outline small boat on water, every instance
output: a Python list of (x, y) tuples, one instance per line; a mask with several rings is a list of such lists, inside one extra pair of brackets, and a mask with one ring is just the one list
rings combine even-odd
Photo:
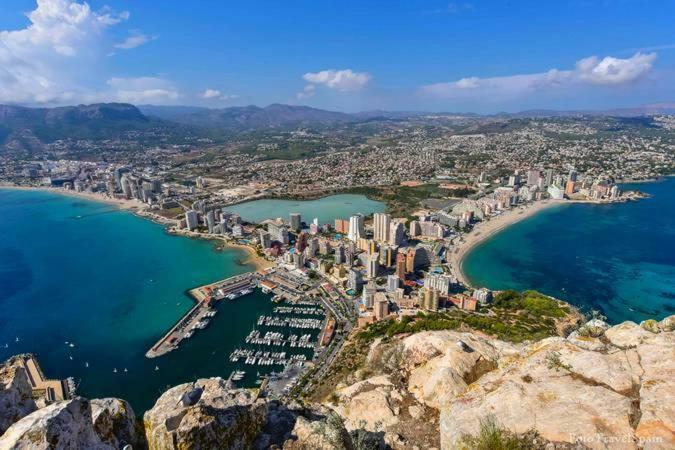
[(157, 366), (156, 365), (154, 370), (157, 371), (159, 370), (159, 367)]
[(113, 373), (117, 373), (117, 369), (115, 367), (113, 370)]

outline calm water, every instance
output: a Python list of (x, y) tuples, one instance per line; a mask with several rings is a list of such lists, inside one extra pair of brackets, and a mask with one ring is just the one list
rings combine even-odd
[[(179, 349), (165, 356), (151, 360), (144, 357), (146, 351), (193, 303), (184, 293), (189, 288), (249, 270), (239, 263), (244, 254), (234, 250), (216, 252), (211, 242), (170, 236), (158, 225), (102, 204), (82, 201), (49, 193), (0, 190), (0, 358), (4, 359), (20, 352), (36, 353), (47, 376), (57, 378), (72, 376), (82, 381), (78, 393), (88, 397), (117, 396), (128, 399), (139, 413), (150, 407), (164, 388), (204, 376), (228, 376), (233, 368), (227, 357), (251, 330), (259, 314), (271, 311), (273, 306), (266, 295), (259, 293), (218, 305), (219, 312), (206, 330), (199, 331)], [(254, 373), (249, 375), (251, 384), (256, 379)], [(66, 346), (65, 341), (74, 342), (75, 347)]]
[(227, 209), (240, 215), (243, 219), (253, 222), (260, 222), (267, 219), (282, 218), (288, 221), (289, 214), (296, 212), (300, 213), (303, 221), (309, 224), (314, 217), (319, 219), (320, 224), (327, 223), (333, 225), (335, 218), (348, 219), (350, 215), (357, 213), (367, 215), (378, 212), (384, 212), (385, 207), (383, 203), (371, 200), (362, 195), (340, 194), (315, 200), (303, 201), (269, 199), (257, 200), (232, 206)]
[(650, 199), (614, 205), (562, 205), (542, 212), (508, 228), (479, 246), (469, 254), (464, 264), (466, 274), (473, 284), (485, 286), (495, 289), (535, 289), (566, 300), (585, 309), (600, 309), (613, 324), (626, 320), (640, 321), (649, 318), (661, 318), (675, 313), (675, 177), (658, 182), (624, 186), (625, 189), (638, 189), (653, 195)]

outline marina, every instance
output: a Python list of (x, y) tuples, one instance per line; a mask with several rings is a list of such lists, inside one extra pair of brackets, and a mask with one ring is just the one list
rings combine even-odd
[(285, 346), (287, 345), (292, 348), (298, 348), (313, 349), (317, 343), (311, 340), (312, 336), (310, 334), (298, 335), (293, 334), (286, 339), (282, 333), (268, 331), (263, 336), (259, 330), (253, 330), (245, 339), (246, 344), (264, 345), (271, 346)]
[(191, 338), (196, 331), (205, 329), (208, 325), (210, 320), (217, 314), (212, 305), (213, 302), (225, 299), (232, 300), (252, 293), (258, 281), (258, 274), (254, 272), (249, 272), (244, 274), (235, 276), (218, 282), (195, 288), (188, 291), (196, 303), (180, 320), (147, 351), (146, 357), (153, 358), (161, 356), (176, 349), (182, 340)]
[[(216, 305), (220, 302), (229, 302), (257, 291), (269, 295), (270, 300), (278, 304), (249, 323), (254, 327), (224, 360), (232, 369), (227, 384), (249, 386), (254, 385), (269, 386), (271, 395), (283, 395), (297, 380), (297, 376), (307, 364), (311, 364), (330, 342), (334, 334), (335, 320), (327, 311), (325, 303), (315, 295), (320, 294), (303, 274), (278, 266), (258, 272), (249, 272), (191, 289), (188, 293), (196, 303), (146, 354), (149, 359), (161, 356), (179, 347), (180, 343), (206, 328), (217, 313)], [(257, 368), (254, 375), (250, 367)]]
[(308, 318), (286, 317), (272, 316), (263, 316), (258, 319), (257, 324), (258, 326), (279, 327), (283, 327), (305, 329), (322, 329), (322, 320), (318, 319)]
[(279, 306), (274, 308), (273, 312), (276, 314), (287, 314), (310, 315), (323, 315), (325, 314), (322, 308), (302, 307)]

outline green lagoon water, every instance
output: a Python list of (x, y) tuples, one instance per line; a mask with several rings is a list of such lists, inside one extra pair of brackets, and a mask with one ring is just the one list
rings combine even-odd
[(303, 221), (309, 224), (314, 217), (318, 218), (320, 224), (328, 223), (332, 225), (335, 219), (348, 219), (350, 215), (357, 213), (367, 215), (378, 212), (384, 212), (386, 207), (383, 203), (371, 200), (364, 196), (351, 194), (342, 194), (325, 197), (320, 199), (304, 201), (269, 199), (256, 200), (235, 205), (226, 209), (240, 215), (245, 220), (256, 223), (268, 219), (282, 218), (287, 221), (290, 213), (300, 213)]
[[(80, 384), (78, 393), (89, 398), (115, 396), (127, 399), (138, 412), (148, 409), (167, 387), (208, 376), (228, 376), (235, 367), (228, 358), (231, 351), (242, 344), (260, 314), (270, 313), (274, 306), (261, 291), (236, 300), (217, 304), (218, 313), (206, 329), (198, 331), (177, 350), (156, 359), (148, 359), (144, 355), (148, 348), (194, 304), (186, 294), (187, 289), (254, 269), (240, 263), (245, 254), (237, 250), (216, 251), (212, 242), (168, 235), (161, 226), (105, 204), (81, 200), (46, 192), (0, 189), (0, 289), (0, 360), (22, 352), (36, 353), (48, 378), (74, 377)], [(255, 368), (238, 366), (247, 371), (246, 384), (254, 385), (257, 369), (262, 372), (282, 369), (278, 367)]]
[(587, 310), (595, 309), (603, 312), (611, 322), (618, 323), (626, 320), (639, 321), (651, 318), (659, 319), (675, 313), (675, 178), (670, 177), (658, 182), (624, 186), (623, 189), (637, 189), (651, 194), (652, 198), (627, 203), (603, 205), (591, 204), (564, 205), (553, 207), (511, 226), (487, 240), (468, 254), (462, 267), (472, 284), (497, 289), (534, 289), (568, 301)]

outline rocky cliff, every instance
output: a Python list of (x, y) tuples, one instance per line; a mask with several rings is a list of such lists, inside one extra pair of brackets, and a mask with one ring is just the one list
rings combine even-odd
[(517, 435), (536, 435), (540, 443), (562, 447), (579, 444), (589, 448), (663, 449), (675, 447), (675, 315), (660, 322), (648, 321), (638, 325), (629, 321), (611, 328), (599, 320), (589, 322), (566, 338), (554, 337), (533, 343), (514, 345), (469, 333), (451, 331), (425, 332), (373, 345), (364, 371), (367, 375), (361, 381), (339, 387), (331, 401), (334, 408), (343, 416), (348, 429), (359, 426), (383, 433), (385, 442), (394, 448), (421, 447), (461, 448), (470, 436), (481, 432), (481, 423), (491, 420)]
[(660, 322), (625, 323), (611, 327), (596, 319), (566, 337), (551, 337), (534, 343), (511, 344), (472, 332), (428, 331), (405, 336), (381, 339), (373, 343), (364, 366), (355, 373), (352, 382), (340, 385), (323, 405), (306, 405), (263, 399), (248, 390), (229, 389), (222, 378), (202, 379), (175, 387), (164, 393), (144, 416), (141, 428), (128, 403), (117, 399), (89, 400), (78, 398), (34, 410), (24, 375), (10, 359), (1, 369), (0, 416), (8, 428), (0, 438), (0, 449), (120, 448), (181, 449), (229, 448), (234, 449), (392, 449), (477, 448), (486, 433), (493, 439), (510, 439), (510, 448), (666, 449), (675, 447), (675, 315)]
[(38, 408), (32, 397), (32, 388), (28, 378), (28, 374), (20, 363), (20, 356), (15, 356), (4, 363), (0, 368), (0, 436), (4, 433), (10, 425), (29, 414)]

